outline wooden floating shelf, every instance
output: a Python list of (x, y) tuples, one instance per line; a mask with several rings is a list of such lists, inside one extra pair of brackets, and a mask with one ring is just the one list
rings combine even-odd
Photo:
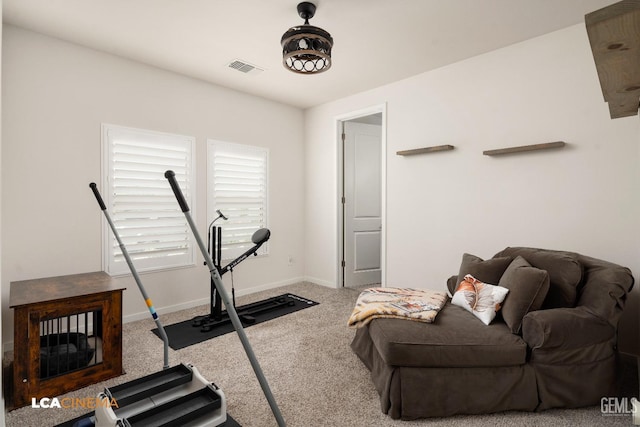
[(483, 151), (483, 154), (489, 156), (493, 156), (509, 154), (532, 151), (544, 150), (549, 149), (557, 148), (561, 148), (565, 146), (565, 142), (561, 141), (556, 141), (558, 142), (553, 142), (537, 144), (522, 146), (491, 150)]
[(640, 3), (636, 0), (624, 0), (585, 15), (585, 23), (604, 99), (608, 103), (611, 119), (636, 115), (638, 114), (640, 91)]
[(431, 153), (436, 152), (453, 150), (455, 146), (451, 145), (439, 145), (441, 146), (436, 146), (414, 149), (399, 151), (395, 154), (402, 156), (407, 156), (421, 154)]

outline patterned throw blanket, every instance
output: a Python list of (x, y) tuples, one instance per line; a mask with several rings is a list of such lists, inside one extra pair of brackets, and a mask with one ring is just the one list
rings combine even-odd
[(393, 318), (413, 320), (428, 323), (432, 323), (440, 310), (445, 304), (447, 300), (447, 296), (445, 292), (430, 290), (419, 290), (407, 288), (366, 288), (358, 298), (352, 314), (347, 325), (352, 328), (359, 328), (366, 325), (375, 318)]

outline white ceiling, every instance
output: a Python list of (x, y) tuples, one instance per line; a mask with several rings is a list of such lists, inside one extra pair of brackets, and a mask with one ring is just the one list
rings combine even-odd
[[(297, 0), (3, 0), (3, 21), (7, 23), (217, 84), (303, 108), (314, 106), (373, 88), (540, 35), (583, 22), (585, 14), (615, 2), (615, 0), (316, 0), (317, 11), (310, 23), (328, 31), (334, 38), (332, 69), (317, 75), (297, 75), (282, 67), (280, 38), (288, 28), (303, 23), (296, 10)], [(234, 59), (241, 59), (266, 70), (258, 74), (244, 74), (226, 66)]]

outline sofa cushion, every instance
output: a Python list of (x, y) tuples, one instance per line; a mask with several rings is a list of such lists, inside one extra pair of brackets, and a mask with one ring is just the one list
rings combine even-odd
[(550, 281), (548, 272), (531, 266), (523, 257), (517, 256), (509, 265), (498, 283), (498, 285), (509, 289), (509, 293), (504, 301), (502, 305), (502, 317), (512, 333), (520, 333), (523, 318), (528, 312), (540, 309), (547, 294), (550, 286)]
[(496, 367), (520, 365), (526, 363), (527, 346), (520, 336), (512, 334), (504, 322), (494, 322), (486, 327), (463, 308), (447, 303), (437, 316), (435, 323), (429, 324), (398, 319), (374, 319), (368, 327), (370, 336), (378, 352), (388, 365), (411, 367)]
[(471, 313), (486, 325), (491, 323), (500, 309), (501, 305), (509, 291), (508, 288), (482, 282), (478, 280), (468, 273), (459, 285), (451, 301), (452, 304), (459, 306), (463, 308)]
[(550, 280), (550, 287), (541, 309), (574, 307), (576, 302), (577, 292), (582, 280), (583, 272), (583, 268), (579, 260), (579, 254), (568, 252), (533, 248), (519, 247), (508, 247), (495, 255), (495, 258), (504, 258), (505, 256), (514, 258), (519, 255), (528, 261), (532, 266), (548, 272)]
[(502, 257), (495, 257), (488, 260), (484, 260), (474, 255), (464, 253), (458, 275), (458, 283), (456, 283), (456, 288), (450, 293), (454, 294), (457, 287), (468, 273), (480, 281), (491, 284), (497, 284), (502, 275), (512, 260), (513, 258), (508, 256)]

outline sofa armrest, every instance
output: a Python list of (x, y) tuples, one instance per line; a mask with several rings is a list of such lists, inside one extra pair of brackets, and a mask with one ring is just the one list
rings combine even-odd
[(534, 311), (527, 314), (523, 320), (522, 332), (523, 338), (530, 348), (534, 350), (540, 350), (555, 349), (566, 350), (583, 348), (614, 339), (616, 335), (615, 329), (608, 323), (595, 316), (581, 306), (574, 308), (560, 308)]

